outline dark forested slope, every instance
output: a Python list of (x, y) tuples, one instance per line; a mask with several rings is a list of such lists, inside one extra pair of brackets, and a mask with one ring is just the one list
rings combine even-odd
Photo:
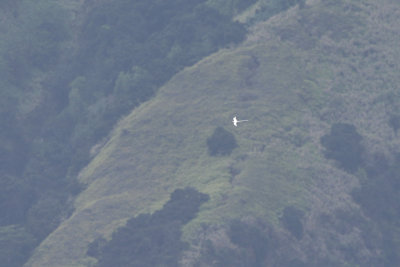
[(222, 12), (203, 1), (125, 1), (121, 0), (107, 1), (55, 1), (43, 0), (38, 1), (18, 0), (0, 2), (0, 124), (0, 227), (1, 249), (10, 246), (10, 253), (1, 253), (0, 262), (8, 262), (9, 266), (20, 265), (29, 255), (31, 250), (52, 231), (56, 228), (62, 219), (68, 217), (73, 209), (70, 201), (83, 189), (76, 178), (78, 171), (90, 161), (90, 148), (107, 135), (119, 118), (138, 105), (152, 97), (160, 86), (179, 70), (226, 45), (240, 42), (244, 37), (246, 30), (243, 25), (232, 21), (233, 11), (241, 10), (247, 6), (243, 1), (232, 1), (232, 12)]

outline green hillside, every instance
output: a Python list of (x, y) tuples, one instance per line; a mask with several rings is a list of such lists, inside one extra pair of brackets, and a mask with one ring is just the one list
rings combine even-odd
[[(399, 238), (386, 232), (399, 233), (400, 226), (394, 218), (399, 215), (395, 186), (390, 186), (377, 193), (370, 185), (380, 177), (375, 158), (381, 155), (394, 170), (400, 143), (396, 134), (396, 123), (400, 115), (399, 81), (400, 42), (400, 5), (394, 1), (321, 0), (306, 2), (305, 6), (298, 5), (263, 22), (256, 22), (251, 28), (246, 41), (227, 49), (222, 49), (173, 76), (149, 101), (145, 102), (119, 121), (107, 138), (94, 149), (92, 161), (79, 173), (79, 181), (86, 187), (74, 200), (75, 210), (38, 247), (25, 266), (95, 266), (96, 258), (86, 255), (90, 244), (102, 237), (108, 240), (131, 219), (141, 214), (151, 214), (161, 210), (176, 189), (190, 187), (210, 197), (202, 204), (196, 217), (183, 226), (181, 240), (188, 244), (179, 260), (181, 266), (223, 266), (230, 258), (232, 266), (387, 266), (398, 261)], [(352, 125), (362, 140), (361, 163), (351, 170), (341, 167), (339, 158), (329, 157), (327, 151), (341, 148), (341, 135), (332, 147), (320, 141), (323, 136), (331, 137), (339, 122)], [(238, 146), (228, 155), (210, 155), (206, 142), (218, 126), (233, 134)], [(388, 217), (374, 217), (378, 212), (365, 204), (368, 190), (389, 199), (380, 209), (393, 208)], [(258, 253), (254, 235), (268, 240), (268, 247)], [(234, 128), (231, 122), (234, 115), (249, 121)], [(264, 13), (254, 11), (255, 21), (261, 20)], [(396, 177), (392, 179), (393, 185), (399, 185)], [(351, 153), (346, 146), (343, 153)]]

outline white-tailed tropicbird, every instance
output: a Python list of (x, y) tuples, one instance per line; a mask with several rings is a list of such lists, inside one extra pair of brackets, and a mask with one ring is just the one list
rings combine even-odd
[(247, 121), (249, 120), (237, 120), (236, 115), (234, 118), (233, 116), (233, 121), (232, 121), (235, 127), (236, 126), (237, 128), (237, 123)]

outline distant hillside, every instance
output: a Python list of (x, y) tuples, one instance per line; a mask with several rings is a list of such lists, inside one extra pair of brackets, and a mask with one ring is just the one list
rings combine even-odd
[[(175, 260), (182, 266), (395, 266), (399, 263), (400, 234), (398, 154), (400, 147), (397, 131), (400, 126), (400, 100), (398, 91), (400, 62), (400, 4), (393, 1), (315, 0), (292, 8), (252, 27), (246, 41), (228, 49), (222, 49), (173, 76), (152, 98), (121, 119), (105, 141), (92, 149), (93, 158), (80, 174), (78, 180), (87, 187), (75, 198), (73, 214), (43, 241), (25, 266), (95, 266), (103, 247), (121, 252), (119, 248), (130, 249), (110, 239), (130, 230), (129, 226), (151, 215), (159, 216), (175, 190), (190, 187), (210, 197), (200, 207), (196, 217), (184, 225), (174, 236), (181, 234), (182, 251)], [(220, 126), (225, 137), (232, 134), (237, 146), (227, 153), (211, 154), (206, 142)], [(249, 121), (234, 128), (231, 122), (234, 115)], [(87, 253), (88, 248), (95, 248), (96, 253)]]

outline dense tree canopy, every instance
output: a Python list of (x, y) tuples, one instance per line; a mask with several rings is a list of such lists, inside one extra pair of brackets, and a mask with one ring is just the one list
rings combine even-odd
[(88, 251), (88, 255), (98, 258), (98, 267), (129, 266), (147, 267), (156, 266), (177, 266), (182, 252), (186, 248), (186, 244), (180, 240), (183, 226), (195, 217), (199, 209), (200, 205), (209, 199), (208, 195), (201, 193), (191, 188), (178, 189), (173, 192), (170, 199), (161, 210), (157, 211), (152, 214), (142, 214), (129, 220), (126, 226), (119, 229), (114, 233), (112, 238), (108, 243), (103, 239), (99, 239), (92, 243)]
[[(363, 138), (352, 124), (338, 123), (332, 125), (330, 133), (321, 137), (321, 143), (325, 148), (325, 157), (336, 160), (340, 167), (349, 172), (354, 172), (361, 168), (365, 173), (360, 179), (360, 187), (353, 190), (352, 195), (355, 201), (359, 203), (364, 211), (369, 217), (375, 219), (368, 227), (377, 227), (381, 232), (381, 239), (379, 240), (373, 231), (365, 230), (365, 240), (374, 240), (367, 242), (382, 243), (383, 248), (382, 263), (388, 266), (400, 264), (400, 257), (398, 257), (396, 252), (400, 247), (400, 241), (394, 233), (399, 233), (400, 229), (400, 225), (397, 219), (400, 215), (399, 197), (400, 193), (400, 182), (399, 172), (400, 156), (396, 154), (389, 156), (395, 159), (390, 160), (385, 154), (377, 153), (373, 155), (368, 155), (361, 142)], [(395, 122), (389, 121), (389, 125)]]

